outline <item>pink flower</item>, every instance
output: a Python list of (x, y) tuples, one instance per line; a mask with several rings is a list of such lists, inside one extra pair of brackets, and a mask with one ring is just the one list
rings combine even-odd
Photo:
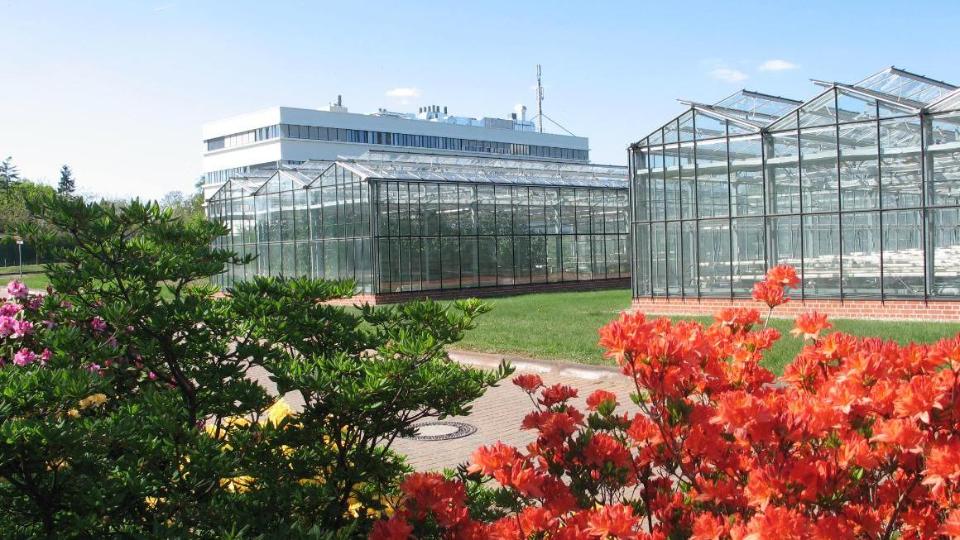
[(87, 368), (88, 372), (100, 374), (102, 369), (100, 365), (95, 363), (91, 363)]
[(26, 298), (29, 293), (27, 286), (23, 283), (17, 280), (12, 280), (7, 286), (7, 292), (14, 298)]
[(157, 379), (157, 376), (155, 372), (151, 371), (148, 374), (148, 379), (152, 381)]
[(46, 365), (49, 360), (50, 360), (52, 356), (52, 352), (49, 349), (45, 348), (42, 352), (40, 356), (40, 361), (41, 365)]
[(19, 323), (16, 319), (10, 316), (0, 315), (0, 338), (7, 337), (13, 334), (17, 330)]
[(22, 367), (34, 362), (37, 358), (37, 355), (28, 349), (24, 348), (15, 354), (13, 361), (14, 364)]
[(90, 321), (90, 325), (93, 330), (98, 333), (105, 331), (107, 327), (106, 322), (101, 317), (97, 316)]
[(22, 310), (22, 308), (19, 304), (11, 303), (5, 303), (0, 306), (0, 316), (12, 316), (16, 314)]
[(32, 333), (33, 329), (33, 325), (30, 321), (22, 320), (14, 320), (13, 327), (13, 332), (11, 336), (12, 338), (16, 338), (26, 336)]

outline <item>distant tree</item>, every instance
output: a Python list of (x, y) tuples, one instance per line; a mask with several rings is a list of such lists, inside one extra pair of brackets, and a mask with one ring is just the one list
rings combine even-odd
[(202, 192), (196, 192), (188, 195), (181, 191), (171, 191), (164, 195), (159, 202), (160, 207), (166, 209), (171, 209), (175, 215), (185, 218), (191, 218), (197, 216), (203, 217), (205, 214), (203, 207), (203, 199)]
[(60, 178), (57, 190), (60, 194), (68, 195), (73, 194), (76, 188), (75, 181), (72, 171), (68, 165), (63, 165), (60, 171)]
[(9, 156), (0, 163), (0, 188), (7, 188), (12, 184), (20, 180), (20, 175), (17, 167), (12, 163), (12, 157)]

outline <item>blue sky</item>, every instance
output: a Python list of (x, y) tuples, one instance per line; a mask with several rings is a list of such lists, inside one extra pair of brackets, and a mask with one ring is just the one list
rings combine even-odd
[(447, 105), (452, 113), (473, 116), (506, 116), (518, 102), (534, 108), (535, 64), (544, 64), (545, 112), (577, 134), (590, 137), (593, 161), (625, 164), (625, 147), (682, 110), (675, 98), (715, 101), (742, 87), (803, 99), (817, 92), (809, 78), (854, 82), (889, 64), (960, 84), (956, 22), (960, 17), (960, 2), (686, 2), (499, 2), (213, 2), (158, 0), (150, 2), (49, 2), (0, 0), (0, 156), (11, 155), (27, 176), (54, 182), (63, 162), (75, 168), (81, 190), (101, 194), (157, 197), (170, 190), (190, 190), (200, 171), (202, 122), (273, 105), (323, 107), (340, 93), (352, 112), (371, 112), (379, 107), (410, 111), (423, 104)]

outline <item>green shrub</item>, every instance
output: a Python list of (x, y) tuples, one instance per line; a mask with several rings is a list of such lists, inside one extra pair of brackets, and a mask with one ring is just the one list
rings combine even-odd
[[(353, 283), (261, 277), (222, 296), (208, 281), (240, 258), (211, 246), (226, 228), (201, 219), (183, 220), (153, 204), (134, 202), (123, 208), (44, 194), (30, 204), (40, 226), (23, 228), (33, 241), (42, 242), (48, 229), (71, 243), (57, 250), (58, 265), (46, 268), (53, 288), (42, 299), (20, 294), (8, 303), (9, 318), (30, 331), (0, 334), (0, 501), (0, 530), (15, 537), (88, 538), (114, 535), (144, 537), (340, 537), (366, 534), (371, 520), (388, 510), (399, 477), (409, 469), (389, 447), (396, 437), (412, 433), (411, 424), (423, 418), (462, 414), (477, 397), (512, 371), (505, 365), (494, 374), (458, 365), (448, 360), (443, 347), (461, 338), (488, 306), (472, 300), (445, 307), (429, 302), (354, 310), (325, 303), (354, 294)], [(293, 411), (247, 375), (252, 370), (266, 370), (282, 395), (291, 392), (303, 401), (302, 411)]]

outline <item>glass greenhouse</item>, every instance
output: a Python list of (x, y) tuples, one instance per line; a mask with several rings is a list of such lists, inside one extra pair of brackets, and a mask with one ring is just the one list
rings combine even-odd
[(208, 217), (222, 221), (231, 232), (218, 240), (218, 246), (258, 257), (251, 264), (234, 266), (221, 276), (221, 286), (256, 275), (305, 275), (332, 279), (353, 278), (362, 292), (373, 294), (627, 278), (629, 274), (627, 168), (621, 167), (512, 160), (371, 152), (356, 159), (305, 163), (299, 166), (233, 177), (207, 201)]
[(635, 297), (748, 297), (754, 284), (771, 265), (785, 263), (795, 266), (803, 277), (800, 298), (889, 298), (960, 299), (960, 91), (953, 85), (891, 67), (854, 84), (816, 81), (822, 92), (804, 102), (743, 90), (712, 105), (683, 101), (688, 110), (630, 147), (633, 254), (633, 289)]

